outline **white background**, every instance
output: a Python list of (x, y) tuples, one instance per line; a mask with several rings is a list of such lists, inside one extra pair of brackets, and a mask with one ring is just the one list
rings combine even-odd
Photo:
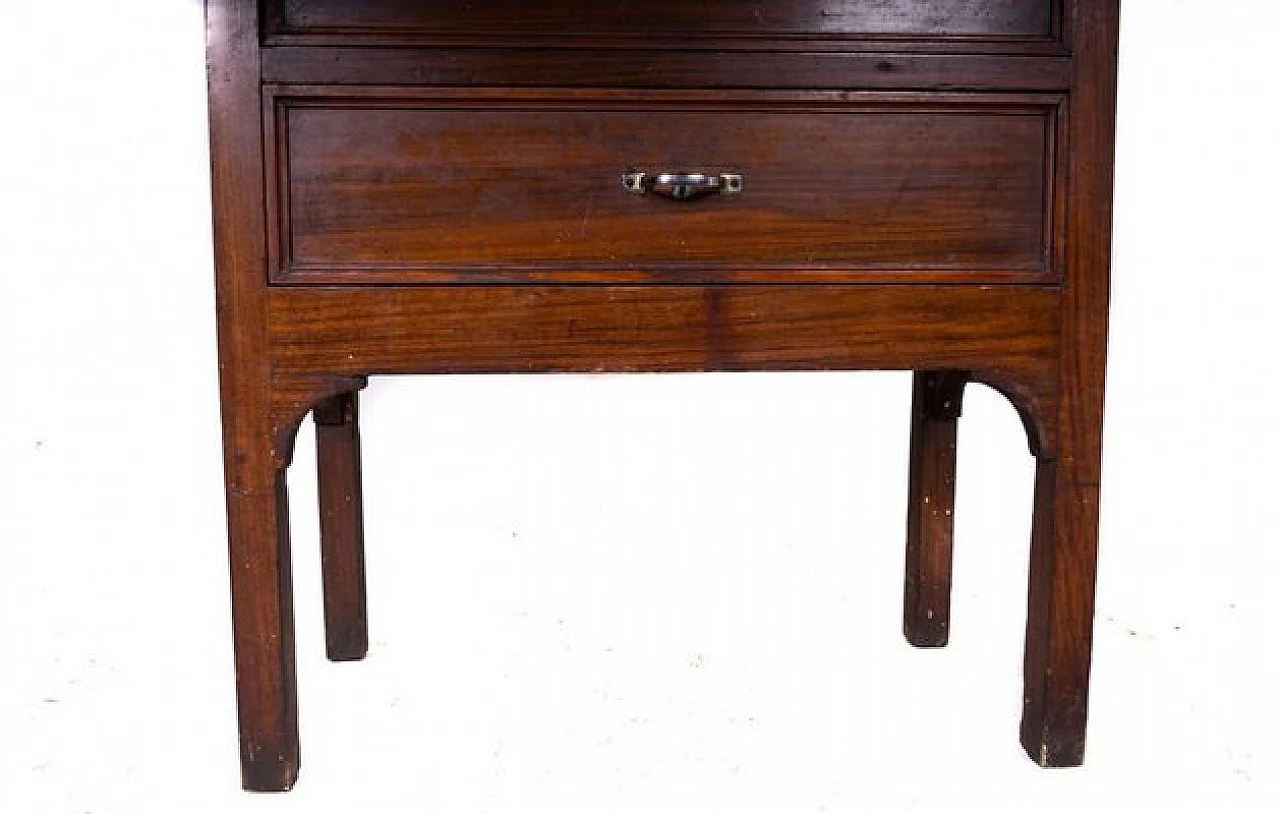
[(1280, 573), (1275, 310), (1280, 296), (1276, 34), (1280, 11), (1268, 0), (1128, 0), (1123, 26), (1113, 311), (1092, 712), (1087, 766), (1079, 770), (1039, 771), (1016, 742), (1032, 466), (1013, 410), (987, 389), (971, 388), (962, 425), (953, 643), (946, 651), (912, 651), (899, 635), (909, 379), (906, 374), (482, 377), (375, 380), (363, 403), (373, 652), (364, 664), (328, 665), (322, 657), (311, 425), (304, 426), (292, 475), (303, 770), (291, 796), (239, 792), (218, 423), (201, 10), (194, 0), (4, 4), (0, 35), (0, 346), (4, 367), (0, 413), (0, 812), (586, 812), (1103, 811), (1272, 812), (1280, 810), (1275, 580)]

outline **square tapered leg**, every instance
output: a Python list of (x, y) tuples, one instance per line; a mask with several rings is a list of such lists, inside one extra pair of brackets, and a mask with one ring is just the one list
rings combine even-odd
[(317, 404), (313, 411), (316, 433), (326, 648), (328, 659), (335, 661), (360, 660), (367, 654), (368, 645), (366, 585), (364, 551), (360, 448), (357, 393), (352, 392), (331, 397)]
[(909, 642), (918, 647), (940, 647), (946, 645), (949, 636), (957, 429), (966, 374), (954, 371), (915, 372), (913, 382), (904, 610), (904, 633)]

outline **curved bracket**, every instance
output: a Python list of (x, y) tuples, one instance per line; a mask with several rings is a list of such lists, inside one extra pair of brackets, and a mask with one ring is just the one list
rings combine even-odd
[(1022, 377), (1005, 372), (1006, 371), (972, 371), (970, 378), (991, 388), (1006, 397), (1019, 415), (1027, 435), (1030, 454), (1039, 459), (1045, 460), (1057, 458), (1058, 441), (1057, 422), (1058, 399), (1056, 394)]
[(292, 461), (297, 433), (301, 422), (316, 404), (330, 397), (363, 389), (367, 384), (367, 377), (360, 375), (278, 375), (273, 379), (271, 413), (272, 421), (272, 440), (276, 458), (281, 468), (287, 467)]

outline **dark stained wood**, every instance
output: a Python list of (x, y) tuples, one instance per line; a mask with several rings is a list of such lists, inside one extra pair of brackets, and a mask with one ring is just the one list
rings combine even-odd
[(348, 392), (318, 402), (313, 412), (316, 435), (324, 607), (327, 658), (334, 661), (352, 661), (364, 658), (368, 649), (367, 609), (363, 529), (363, 506), (357, 393)]
[(1038, 457), (1024, 672), (1025, 685), (1021, 740), (1029, 755), (1043, 766), (1076, 766), (1084, 759), (1097, 559), (1102, 427), (1107, 343), (1119, 2), (1080, 0), (1074, 4), (1077, 74), (1070, 139), (1073, 171), (1068, 203), (1070, 240), (1067, 273), (1061, 306), (1064, 317), (1059, 343), (1061, 358), (1058, 368), (1058, 450)]
[(633, 371), (918, 369), (930, 365), (975, 371), (1022, 383), (1031, 394), (1055, 371), (1058, 293), (1053, 288), (953, 286), (795, 286), (558, 286), (276, 287), (269, 294), (278, 375), (298, 375), (321, 368), (340, 374)]
[(904, 635), (916, 647), (943, 647), (949, 639), (957, 430), (967, 373), (958, 371), (922, 371), (914, 374), (909, 463), (907, 549), (905, 573)]
[[(279, 222), (275, 278), (282, 281), (360, 282), (677, 281), (914, 278), (918, 281), (1044, 282), (1050, 279), (1055, 117), (1061, 99), (918, 96), (833, 102), (827, 94), (762, 97), (733, 103), (705, 97), (649, 95), (643, 102), (573, 95), (441, 97), (390, 96), (385, 93), (331, 98), (285, 97), (276, 104), (278, 200), (270, 202)], [(627, 169), (742, 173), (743, 194), (679, 202), (624, 191), (619, 176)]]
[(263, 167), (259, 95), (258, 9), (254, 0), (207, 0), (212, 173), (220, 374), (229, 549), (242, 776), (245, 789), (284, 790), (294, 785), (299, 763), (292, 595), (284, 460), (275, 441), (270, 343), (268, 338), (263, 209)]
[(672, 43), (681, 56), (673, 60), (670, 51), (574, 49), (551, 61), (541, 52), (530, 49), (369, 47), (337, 46), (277, 47), (263, 50), (264, 80), (283, 84), (316, 83), (332, 84), (521, 87), (746, 88), (1057, 91), (1070, 87), (1072, 62), (1055, 49), (1038, 56), (953, 54), (936, 45), (936, 53), (906, 53), (901, 43), (864, 44), (865, 51), (824, 52), (811, 47), (799, 52), (687, 51)]
[(1056, 27), (1057, 4), (1049, 0), (831, 0), (793, 0), (771, 3), (744, 3), (739, 0), (712, 0), (695, 4), (676, 0), (607, 0), (568, 0), (520, 2), (453, 0), (425, 3), (418, 0), (267, 0), (273, 34), (383, 34), (425, 37), (455, 36), (525, 38), (588, 38), (615, 35), (748, 35), (774, 39), (787, 36), (842, 37), (889, 35), (1000, 37), (1030, 39), (1051, 37)]
[[(286, 471), (302, 417), (316, 412), (328, 654), (357, 659), (367, 649), (356, 393), (370, 374), (505, 372), (891, 369), (916, 371), (904, 627), (913, 644), (937, 647), (947, 640), (956, 417), (964, 381), (984, 382), (1009, 397), (1023, 420), (1037, 468), (1029, 579), (1021, 743), (1041, 766), (1073, 766), (1083, 760), (1094, 599), (1109, 267), (1118, 0), (883, 0), (833, 4), (551, 0), (522, 4), (357, 0), (207, 0), (214, 231), (231, 592), (243, 785), (250, 790), (287, 790), (299, 768)], [(616, 177), (632, 169), (743, 170), (744, 195), (683, 204), (625, 195)]]

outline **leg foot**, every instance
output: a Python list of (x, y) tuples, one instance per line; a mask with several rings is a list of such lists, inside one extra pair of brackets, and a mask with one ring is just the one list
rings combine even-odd
[(904, 634), (909, 642), (918, 647), (942, 647), (948, 643), (951, 585), (957, 426), (966, 373), (947, 371), (914, 373), (911, 434), (904, 614)]
[(1071, 467), (1063, 460), (1037, 460), (1024, 675), (1024, 703), (1020, 739), (1029, 756), (1042, 767), (1078, 767), (1084, 758), (1093, 617), (1097, 534), (1097, 467), (1076, 459)]
[(234, 439), (228, 439), (227, 486), (234, 639), (243, 788), (254, 791), (284, 791), (291, 788), (298, 774), (299, 756), (287, 496), (284, 467), (278, 465), (262, 432), (262, 443), (241, 445)]
[(329, 659), (336, 662), (364, 659), (368, 648), (366, 588), (364, 557), (360, 448), (356, 392), (332, 396), (317, 404), (313, 412), (316, 431), (326, 650)]

